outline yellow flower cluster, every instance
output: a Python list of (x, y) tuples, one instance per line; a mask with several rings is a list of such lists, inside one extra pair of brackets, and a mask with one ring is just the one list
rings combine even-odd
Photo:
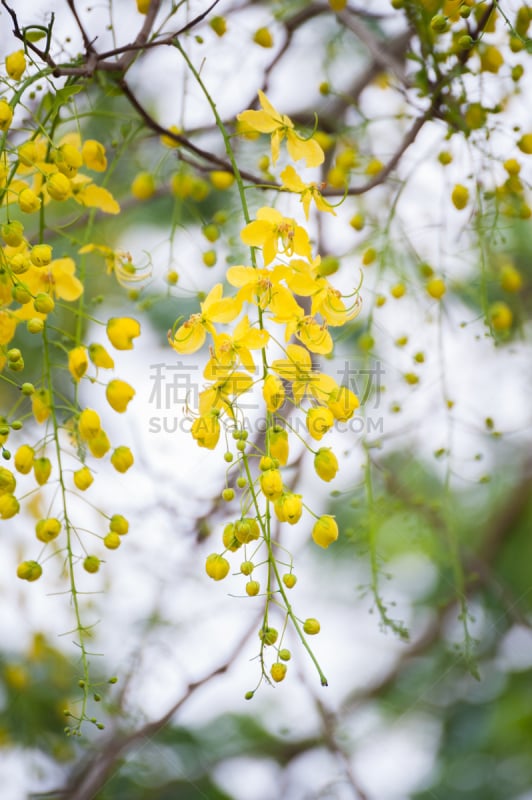
[[(313, 454), (316, 473), (324, 482), (334, 479), (339, 464), (331, 448), (312, 449), (311, 441), (320, 441), (337, 421), (349, 420), (359, 405), (357, 396), (318, 367), (316, 358), (332, 354), (333, 340), (330, 330), (346, 325), (358, 315), (362, 303), (356, 288), (347, 298), (330, 283), (319, 255), (313, 254), (310, 236), (304, 224), (272, 207), (263, 206), (241, 231), (241, 241), (250, 247), (251, 264), (230, 266), (225, 277), (233, 292), (226, 295), (222, 282), (215, 285), (200, 305), (200, 310), (185, 321), (178, 321), (168, 336), (171, 347), (180, 354), (194, 354), (209, 340), (210, 356), (203, 373), (207, 383), (199, 395), (199, 407), (190, 432), (200, 447), (215, 449), (222, 435), (232, 434), (238, 458), (227, 448), (224, 458), (229, 464), (228, 479), (240, 490), (240, 516), (223, 529), (223, 552), (208, 555), (205, 572), (218, 582), (231, 572), (227, 554), (244, 548), (245, 556), (239, 571), (246, 577), (246, 595), (262, 597), (266, 607), (264, 627), (260, 628), (262, 675), (277, 682), (283, 679), (287, 670), (280, 652), (286, 652), (267, 624), (269, 604), (273, 596), (278, 597), (300, 636), (317, 633), (320, 625), (301, 625), (293, 613), (284, 591), (296, 585), (292, 567), (281, 576), (280, 566), (287, 552), (279, 550), (279, 530), (303, 520), (305, 508), (315, 519), (310, 532), (314, 543), (325, 549), (338, 538), (338, 528), (333, 516), (317, 516), (304, 504), (302, 495), (287, 487), (283, 471), (289, 460), (291, 414), (304, 413), (308, 435), (304, 443)], [(270, 134), (272, 162), (279, 160), (281, 143), (286, 140), (288, 154), (294, 161), (304, 160), (307, 167), (321, 165), (324, 153), (315, 138), (304, 139), (287, 116), (278, 113), (261, 91), (259, 95), (262, 111), (247, 110), (238, 116), (239, 131), (249, 137), (253, 132)], [(315, 184), (305, 184), (290, 164), (281, 173), (283, 191), (298, 194), (307, 220), (312, 200), (318, 212), (334, 213)], [(241, 396), (257, 385), (261, 385), (265, 416), (264, 437), (251, 444), (240, 404)], [(271, 645), (277, 649), (277, 659), (266, 676), (262, 650)], [(250, 577), (257, 564), (268, 564), (265, 586)], [(222, 498), (231, 503), (236, 497), (235, 490), (227, 485)], [(279, 357), (272, 358), (269, 351), (275, 348)], [(219, 329), (234, 322), (232, 329)]]

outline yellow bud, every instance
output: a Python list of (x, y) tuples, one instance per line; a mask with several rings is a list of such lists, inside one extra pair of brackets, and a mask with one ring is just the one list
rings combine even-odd
[(101, 429), (101, 422), (98, 413), (92, 409), (84, 409), (79, 416), (78, 424), (78, 428), (80, 436), (83, 440), (88, 441), (99, 433)]
[(22, 474), (28, 474), (31, 470), (33, 466), (33, 462), (35, 453), (32, 447), (28, 445), (22, 445), (17, 450), (15, 454), (14, 461), (15, 469)]
[(283, 681), (286, 675), (287, 669), (286, 664), (280, 662), (276, 662), (272, 664), (270, 669), (270, 673), (273, 680), (278, 683)]
[(219, 170), (209, 172), (209, 176), (210, 180), (214, 188), (222, 191), (227, 189), (231, 187), (234, 182), (234, 176), (231, 172)]
[(280, 378), (273, 374), (268, 374), (264, 381), (262, 393), (268, 411), (272, 413), (276, 412), (283, 404), (285, 399), (285, 391), (284, 386)]
[(336, 475), (339, 468), (338, 462), (336, 456), (330, 448), (320, 448), (317, 452), (314, 459), (314, 467), (317, 474), (321, 479), (327, 482), (331, 481)]
[(89, 573), (93, 574), (99, 571), (100, 565), (100, 559), (93, 555), (88, 555), (83, 562), (83, 568)]
[(267, 27), (261, 27), (254, 33), (253, 37), (253, 41), (263, 48), (267, 49), (273, 47), (274, 42), (273, 37), (270, 31)]
[(289, 451), (288, 434), (286, 430), (281, 428), (275, 428), (270, 432), (269, 443), (271, 456), (278, 461), (279, 465), (284, 466), (288, 462)]
[(222, 536), (222, 541), (225, 548), (230, 550), (233, 552), (237, 551), (241, 547), (242, 543), (236, 538), (235, 531), (235, 523), (228, 523), (224, 528)]
[(433, 298), (437, 300), (441, 299), (444, 295), (446, 291), (446, 287), (445, 283), (443, 279), (436, 277), (432, 277), (427, 283), (425, 288), (428, 294)]
[(87, 443), (91, 454), (96, 458), (102, 458), (109, 450), (111, 445), (106, 432), (101, 428), (97, 434), (89, 439)]
[(69, 198), (72, 193), (71, 184), (69, 178), (61, 172), (58, 172), (51, 175), (48, 179), (46, 185), (47, 191), (51, 198), (59, 202), (64, 201)]
[(17, 248), (23, 241), (24, 229), (23, 224), (17, 220), (12, 220), (10, 223), (4, 223), (1, 227), (1, 234), (5, 243), (11, 247)]
[(151, 0), (136, 0), (137, 8), (138, 12), (144, 15), (148, 13), (150, 6)]
[(327, 403), (328, 407), (333, 414), (336, 420), (344, 422), (351, 419), (355, 411), (360, 405), (358, 397), (348, 388), (343, 386), (332, 392)]
[(508, 292), (513, 293), (519, 292), (523, 285), (523, 278), (521, 274), (514, 266), (515, 265), (509, 263), (504, 265), (501, 269), (501, 275), (500, 284), (503, 289)]
[(323, 407), (314, 407), (307, 410), (306, 421), (306, 425), (311, 437), (319, 441), (327, 431), (333, 426), (335, 419), (333, 414), (329, 408)]
[(129, 448), (125, 446), (119, 446), (114, 451), (111, 457), (111, 463), (118, 472), (124, 473), (134, 464), (134, 457)]
[(42, 568), (38, 562), (34, 561), (24, 561), (19, 564), (17, 568), (17, 577), (30, 582), (37, 580), (42, 576)]
[(453, 204), (457, 210), (461, 210), (465, 208), (468, 202), (469, 198), (469, 190), (464, 186), (460, 184), (456, 184), (452, 192), (451, 199)]
[(91, 344), (88, 349), (89, 357), (91, 361), (97, 368), (108, 369), (114, 369), (114, 361), (105, 348), (99, 344)]
[(11, 107), (5, 99), (0, 99), (0, 131), (4, 132), (8, 130), (11, 124), (13, 116), (13, 112)]
[(40, 486), (44, 485), (48, 480), (51, 474), (52, 466), (50, 459), (46, 457), (39, 457), (34, 460), (33, 469), (35, 478), (37, 482)]
[(525, 154), (529, 155), (532, 154), (532, 133), (527, 133), (522, 136), (517, 143), (518, 148)]
[(16, 515), (20, 510), (20, 505), (14, 494), (3, 494), (0, 498), (0, 519), (9, 519)]
[(142, 172), (135, 177), (131, 185), (131, 192), (135, 198), (142, 201), (150, 199), (155, 192), (155, 181), (153, 175), (147, 172)]
[(260, 536), (260, 528), (255, 518), (245, 518), (237, 521), (234, 525), (234, 530), (233, 532), (236, 539), (240, 544), (245, 544), (257, 540)]
[(6, 71), (10, 78), (16, 81), (20, 80), (27, 66), (25, 56), (23, 50), (18, 50), (8, 55), (5, 60)]
[(87, 140), (83, 143), (82, 150), (82, 155), (83, 161), (88, 168), (94, 171), (103, 172), (107, 167), (107, 161), (105, 147), (99, 142), (95, 140)]
[(32, 412), (36, 421), (41, 424), (47, 420), (51, 413), (50, 404), (50, 395), (47, 389), (40, 389), (32, 394)]
[(302, 496), (298, 494), (288, 493), (283, 493), (280, 497), (275, 500), (274, 506), (274, 510), (278, 518), (282, 522), (287, 522), (292, 525), (296, 524), (301, 518), (303, 507)]
[(406, 291), (406, 286), (402, 283), (398, 283), (391, 287), (390, 293), (395, 299), (399, 299), (405, 295)]
[(39, 292), (34, 299), (33, 304), (34, 309), (39, 313), (48, 314), (52, 312), (55, 308), (55, 304), (53, 298), (49, 295), (43, 292)]
[[(166, 147), (171, 148), (176, 148), (180, 147), (180, 143), (172, 137), (167, 135), (162, 135), (160, 138), (161, 143)], [(167, 129), (171, 132), (177, 135), (181, 135), (183, 130), (175, 125), (172, 125)]]
[(55, 518), (40, 519), (36, 525), (36, 536), (38, 540), (44, 543), (47, 543), (57, 538), (61, 530), (61, 522)]
[(133, 349), (133, 339), (138, 337), (141, 331), (140, 324), (136, 319), (127, 317), (121, 318), (109, 318), (106, 328), (107, 335), (112, 345), (118, 350), (128, 350)]
[(214, 414), (210, 414), (205, 416), (201, 416), (195, 419), (191, 428), (191, 436), (195, 439), (199, 446), (208, 449), (214, 449), (218, 442), (221, 430), (218, 415)]
[(489, 308), (489, 316), (493, 329), (499, 332), (503, 332), (507, 331), (512, 327), (513, 319), (513, 313), (507, 304), (503, 302), (496, 302)]
[(276, 469), (268, 469), (260, 475), (260, 484), (263, 492), (267, 499), (274, 500), (282, 495), (283, 483), (281, 472)]
[(303, 628), (304, 632), (308, 635), (317, 635), (320, 631), (320, 624), (318, 620), (314, 618), (307, 618), (304, 623)]
[(103, 539), (104, 546), (108, 549), (112, 550), (116, 549), (121, 546), (121, 541), (120, 537), (117, 533), (113, 532), (109, 532)]
[(221, 16), (215, 16), (210, 20), (209, 24), (212, 29), (217, 35), (217, 36), (222, 37), (226, 33), (227, 27), (226, 19)]
[(259, 593), (260, 589), (260, 582), (253, 580), (246, 582), (245, 588), (246, 592), (249, 596), (255, 596)]
[(230, 567), (229, 562), (221, 555), (214, 553), (207, 557), (205, 567), (208, 576), (217, 581), (224, 579), (228, 574)]
[(78, 383), (88, 369), (88, 357), (86, 348), (83, 346), (78, 346), (70, 351), (68, 355), (68, 367), (74, 381)]
[(128, 533), (129, 529), (129, 522), (123, 515), (116, 514), (111, 517), (110, 524), (110, 530), (120, 535), (124, 535)]
[(18, 203), (21, 210), (25, 213), (32, 213), (40, 209), (41, 205), (41, 200), (32, 189), (26, 188), (21, 191), (18, 198)]
[(337, 540), (339, 533), (337, 524), (334, 518), (328, 515), (322, 515), (316, 522), (312, 531), (312, 538), (316, 544), (323, 548), (327, 548), (332, 543)]
[(106, 397), (109, 404), (113, 409), (119, 413), (124, 413), (126, 410), (129, 403), (136, 393), (134, 389), (126, 382), (119, 379), (114, 379), (107, 385), (106, 392)]
[(85, 466), (78, 470), (73, 473), (73, 478), (75, 486), (81, 491), (88, 489), (93, 482), (94, 478), (89, 468)]
[[(79, 150), (72, 144), (65, 143), (58, 148), (53, 155), (53, 159), (60, 173), (68, 178), (72, 178), (76, 175), (78, 170), (83, 165), (83, 159)], [(71, 189), (70, 182), (69, 189)]]
[(329, 4), (331, 8), (333, 11), (337, 12), (341, 11), (345, 9), (347, 5), (347, 0), (329, 0)]

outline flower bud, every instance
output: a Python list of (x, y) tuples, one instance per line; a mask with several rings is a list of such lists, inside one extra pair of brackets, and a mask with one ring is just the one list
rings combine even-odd
[(336, 456), (330, 448), (320, 448), (317, 452), (314, 459), (314, 467), (317, 474), (323, 481), (328, 482), (334, 478), (339, 468), (338, 462)]
[(315, 543), (323, 548), (327, 548), (332, 543), (337, 540), (339, 533), (337, 524), (334, 518), (329, 515), (322, 515), (316, 522), (312, 531), (312, 537)]
[(230, 567), (229, 562), (221, 555), (214, 553), (207, 557), (205, 567), (208, 576), (217, 581), (224, 579), (228, 574)]

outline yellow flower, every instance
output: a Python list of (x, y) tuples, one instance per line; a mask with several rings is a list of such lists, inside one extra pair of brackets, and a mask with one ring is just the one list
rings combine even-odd
[(101, 431), (101, 422), (98, 414), (94, 409), (83, 409), (79, 417), (78, 424), (79, 435), (84, 441), (88, 441), (96, 436)]
[(93, 343), (88, 347), (89, 357), (92, 362), (97, 368), (108, 369), (114, 369), (114, 361), (105, 348), (99, 344)]
[(294, 401), (298, 406), (303, 399), (308, 394), (320, 402), (326, 402), (330, 394), (338, 386), (333, 378), (318, 371), (313, 368), (311, 356), (307, 349), (297, 345), (289, 344), (286, 348), (287, 359), (280, 359), (273, 362), (272, 369), (283, 379), (291, 382)]
[(83, 161), (88, 168), (94, 171), (103, 172), (107, 167), (107, 161), (105, 147), (98, 141), (89, 139), (84, 142), (82, 148), (82, 155)]
[(311, 312), (313, 315), (319, 313), (330, 326), (338, 327), (343, 325), (357, 317), (361, 310), (362, 306), (362, 300), (358, 294), (350, 307), (346, 308), (339, 291), (333, 288), (326, 279), (322, 278), (316, 282), (317, 291), (313, 294)]
[(16, 81), (20, 80), (26, 68), (26, 60), (23, 50), (18, 50), (8, 55), (5, 60), (6, 71), (10, 78)]
[(285, 399), (285, 391), (283, 383), (278, 376), (272, 374), (268, 374), (263, 383), (263, 397), (265, 401), (268, 412), (273, 413), (277, 411), (283, 404)]
[(350, 419), (360, 404), (358, 398), (351, 390), (346, 387), (340, 387), (332, 392), (327, 402), (327, 406), (333, 414), (336, 420), (344, 422)]
[(132, 386), (120, 379), (114, 379), (107, 385), (106, 392), (106, 398), (112, 408), (119, 413), (124, 413), (126, 410), (129, 403), (136, 393)]
[(250, 389), (253, 384), (253, 379), (246, 373), (235, 371), (212, 384), (199, 394), (199, 411), (202, 416), (213, 410), (226, 410), (229, 415), (233, 418), (233, 403), (236, 398)]
[(270, 303), (275, 294), (283, 298), (287, 295), (295, 302), (290, 292), (279, 282), (287, 277), (290, 271), (287, 267), (279, 265), (270, 270), (266, 269), (257, 269), (246, 266), (234, 266), (227, 269), (226, 278), (230, 284), (238, 288), (237, 299), (241, 302), (257, 303), (264, 311)]
[(328, 203), (324, 199), (316, 183), (312, 183), (308, 184), (304, 183), (293, 167), (289, 165), (282, 171), (280, 176), (282, 181), (283, 187), (292, 192), (300, 194), (300, 200), (303, 206), (306, 219), (308, 220), (311, 202), (314, 201), (316, 207), (319, 211), (331, 213), (336, 216), (334, 208)]
[(286, 342), (295, 334), (298, 339), (313, 353), (325, 355), (329, 354), (333, 349), (333, 341), (327, 329), (326, 323), (320, 323), (312, 316), (308, 315), (299, 319), (294, 318), (286, 324)]
[[(162, 135), (160, 138), (161, 143), (168, 148), (176, 148), (180, 147), (180, 143), (170, 136), (166, 135)], [(167, 129), (171, 132), (179, 136), (183, 133), (182, 129), (175, 125), (172, 125)]]
[(265, 267), (271, 263), (279, 252), (290, 257), (294, 254), (311, 258), (311, 249), (309, 237), (305, 229), (295, 223), (294, 219), (284, 217), (278, 210), (266, 206), (257, 211), (256, 219), (245, 226), (241, 232), (241, 238), (244, 243), (249, 246), (262, 248)]
[(11, 124), (13, 116), (13, 112), (11, 107), (5, 99), (0, 99), (0, 131), (7, 131)]
[(217, 412), (196, 418), (192, 424), (191, 433), (193, 437), (197, 442), (199, 446), (208, 449), (214, 449), (218, 442), (220, 435), (220, 424)]
[[(60, 145), (58, 149), (53, 154), (53, 160), (59, 172), (69, 179), (75, 177), (79, 168), (83, 165), (82, 155), (77, 147), (67, 142)], [(69, 183), (69, 190), (71, 190), (70, 181)]]
[(247, 370), (251, 372), (255, 372), (255, 364), (250, 351), (266, 347), (270, 336), (266, 330), (250, 326), (248, 316), (244, 315), (231, 335), (223, 333), (214, 335), (214, 350), (211, 358), (204, 369), (204, 377), (210, 380), (218, 380), (228, 373), (239, 363)]
[(321, 547), (326, 548), (332, 543), (338, 539), (339, 533), (337, 524), (334, 518), (328, 515), (324, 515), (317, 520), (312, 531), (312, 537), (315, 543)]
[(108, 338), (115, 349), (120, 350), (128, 350), (133, 349), (133, 339), (139, 336), (141, 331), (140, 324), (135, 318), (123, 317), (125, 318), (109, 318), (106, 329)]
[(241, 302), (234, 298), (223, 298), (223, 287), (220, 282), (213, 287), (204, 301), (200, 305), (201, 311), (193, 315), (177, 329), (176, 333), (169, 332), (168, 337), (170, 345), (178, 352), (182, 354), (193, 353), (202, 347), (208, 331), (211, 335), (215, 332), (213, 322), (224, 323), (230, 322), (240, 313)]
[(286, 137), (289, 156), (295, 161), (304, 159), (307, 167), (315, 167), (324, 162), (324, 152), (316, 140), (312, 138), (305, 140), (296, 133), (293, 123), (288, 116), (279, 114), (260, 89), (258, 93), (262, 111), (247, 110), (237, 116), (238, 121), (242, 123), (249, 129), (262, 133), (271, 134), (271, 148), (273, 165), (278, 161), (281, 141)]
[(320, 441), (323, 436), (334, 425), (334, 416), (328, 408), (324, 407), (312, 407), (307, 411), (306, 420), (307, 428), (312, 438)]
[(74, 381), (77, 382), (81, 379), (87, 370), (88, 366), (88, 360), (87, 351), (84, 346), (78, 346), (69, 352), (68, 357), (68, 367)]
[(232, 186), (235, 179), (233, 173), (227, 171), (221, 170), (217, 170), (209, 172), (209, 177), (213, 187), (221, 191), (226, 190)]
[(114, 451), (110, 459), (112, 464), (117, 471), (124, 474), (134, 463), (134, 457), (129, 447), (125, 446), (119, 446)]

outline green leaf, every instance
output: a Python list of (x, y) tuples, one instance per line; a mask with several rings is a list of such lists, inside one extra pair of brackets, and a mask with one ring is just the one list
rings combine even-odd
[(47, 29), (37, 28), (26, 28), (24, 31), (24, 39), (29, 42), (32, 43), (38, 42), (47, 36)]

